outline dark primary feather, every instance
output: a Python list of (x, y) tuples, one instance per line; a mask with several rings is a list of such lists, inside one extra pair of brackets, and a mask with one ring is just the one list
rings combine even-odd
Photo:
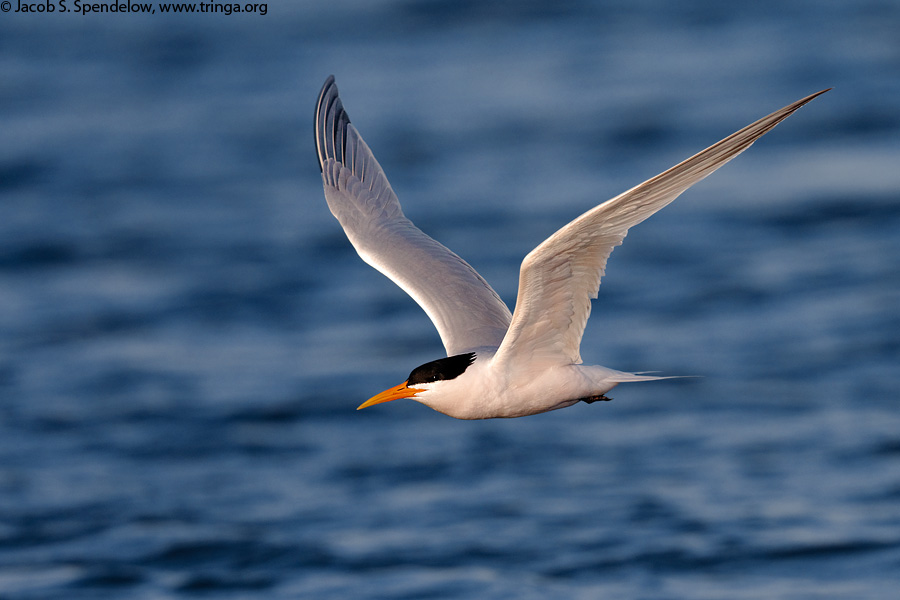
[[(330, 158), (345, 165), (347, 137), (346, 136), (347, 126), (350, 122), (349, 116), (343, 107), (333, 75), (328, 77), (321, 91), (316, 105), (315, 116), (316, 126), (314, 132), (314, 141), (316, 148), (320, 172), (322, 172), (324, 162)], [(340, 142), (340, 155), (337, 154), (335, 145)]]

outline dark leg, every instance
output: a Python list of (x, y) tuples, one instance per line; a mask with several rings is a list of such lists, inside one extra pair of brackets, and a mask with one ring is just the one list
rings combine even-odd
[(587, 397), (581, 398), (580, 397), (580, 401), (590, 404), (597, 401), (609, 401), (613, 399), (601, 394), (602, 395), (595, 395)]

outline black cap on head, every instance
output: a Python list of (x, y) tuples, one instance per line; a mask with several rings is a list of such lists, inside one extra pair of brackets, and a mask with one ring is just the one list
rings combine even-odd
[(474, 361), (476, 356), (475, 353), (466, 353), (436, 360), (422, 365), (414, 369), (410, 374), (406, 385), (411, 386), (418, 383), (427, 383), (444, 380), (450, 380), (455, 378), (462, 374)]

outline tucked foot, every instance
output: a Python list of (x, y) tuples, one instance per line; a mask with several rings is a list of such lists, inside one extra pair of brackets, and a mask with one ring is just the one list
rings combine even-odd
[(609, 401), (613, 399), (601, 394), (582, 398), (579, 400), (589, 404), (598, 401)]

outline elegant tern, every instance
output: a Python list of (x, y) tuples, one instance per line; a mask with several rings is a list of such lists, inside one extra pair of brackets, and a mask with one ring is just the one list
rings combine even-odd
[(812, 94), (768, 115), (662, 173), (601, 204), (567, 224), (530, 252), (521, 263), (515, 313), (511, 312), (490, 285), (463, 259), (418, 229), (405, 215), (382, 169), (344, 110), (334, 78), (330, 75), (321, 90), (315, 110), (315, 143), (327, 204), (362, 259), (396, 283), (422, 307), (437, 328), (448, 356), (414, 368), (406, 381), (369, 399), (358, 408), (408, 397), (456, 419), (476, 419), (520, 417), (571, 406), (576, 403), (609, 400), (604, 394), (619, 383), (658, 380), (666, 377), (617, 371), (606, 367), (581, 365), (580, 342), (610, 254), (624, 239), (629, 229), (673, 201), (677, 196), (751, 146), (753, 142), (825, 90)]

